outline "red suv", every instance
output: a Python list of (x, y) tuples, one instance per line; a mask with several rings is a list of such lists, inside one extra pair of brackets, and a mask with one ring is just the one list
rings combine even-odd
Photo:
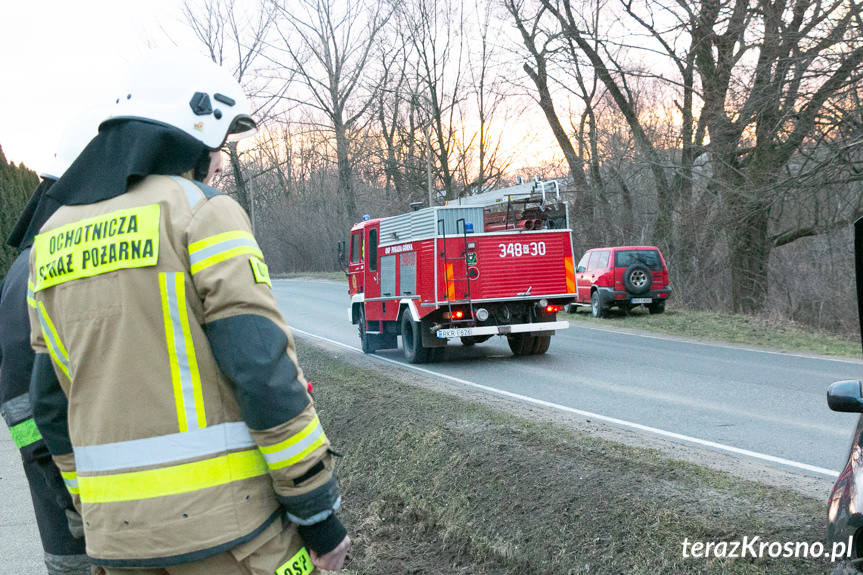
[(671, 294), (667, 269), (664, 259), (658, 248), (651, 246), (620, 246), (592, 249), (587, 251), (578, 263), (576, 270), (577, 299), (574, 305), (590, 305), (593, 317), (603, 317), (608, 309), (615, 306), (627, 310), (639, 305), (645, 305), (651, 314), (663, 313), (665, 309), (665, 301)]

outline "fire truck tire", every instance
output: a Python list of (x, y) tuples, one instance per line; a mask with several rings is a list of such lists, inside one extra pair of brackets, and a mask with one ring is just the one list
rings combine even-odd
[(534, 346), (532, 352), (533, 355), (540, 355), (545, 354), (548, 350), (550, 346), (551, 336), (549, 335), (541, 335), (539, 336), (534, 336)]
[(429, 361), (430, 349), (423, 346), (422, 341), (421, 326), (419, 322), (414, 322), (411, 317), (409, 311), (405, 310), (402, 316), (401, 324), (402, 346), (404, 355), (409, 362), (415, 364), (425, 363)]
[(511, 334), (507, 336), (507, 342), (513, 354), (518, 356), (523, 355), (530, 355), (533, 353), (534, 343), (534, 337), (527, 333), (519, 333), (515, 334)]
[(436, 347), (432, 348), (427, 348), (428, 352), (429, 352), (427, 361), (430, 363), (435, 363), (440, 362), (444, 359), (445, 347)]
[(359, 336), (361, 343), (361, 348), (364, 353), (369, 354), (376, 351), (376, 347), (372, 341), (372, 337), (366, 331), (366, 322), (364, 308), (361, 304), (359, 308), (358, 327)]

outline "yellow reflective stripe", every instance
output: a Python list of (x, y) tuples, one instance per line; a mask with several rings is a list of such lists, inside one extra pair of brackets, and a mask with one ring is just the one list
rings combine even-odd
[(253, 235), (243, 231), (233, 231), (219, 234), (200, 240), (189, 245), (189, 252), (191, 267), (191, 273), (194, 274), (213, 265), (237, 256), (247, 254), (263, 259), (263, 255)]
[(280, 469), (298, 462), (318, 448), (325, 444), (327, 440), (317, 416), (303, 428), (300, 432), (277, 444), (269, 446), (261, 446), (260, 450), (264, 455), (266, 461), (271, 469)]
[(172, 381), (175, 399), (177, 406), (177, 411), (179, 431), (187, 431), (188, 427), (186, 420), (184, 407), (182, 400), (182, 388), (175, 344), (175, 336), (171, 319), (171, 307), (168, 301), (168, 274), (160, 273), (159, 276), (160, 292), (162, 301), (163, 317), (166, 335), (166, 343), (169, 356), (169, 361)]
[(79, 477), (81, 501), (88, 504), (140, 500), (186, 493), (268, 474), (267, 465), (258, 449), (251, 449), (201, 461), (158, 469), (110, 475)]
[(183, 274), (176, 274), (177, 303), (188, 364), (188, 368), (191, 380), (191, 384), (196, 414), (197, 429), (202, 429), (207, 426), (203, 395), (202, 385), (193, 342), (186, 303), (185, 292), (185, 284)]
[(53, 323), (48, 315), (43, 303), (38, 301), (38, 314), (44, 338), (50, 354), (56, 363), (70, 381), (69, 364), (68, 354), (59, 336)]
[(26, 298), (29, 306), (35, 309), (37, 306), (36, 302), (34, 298), (34, 294), (33, 283), (28, 278), (27, 289), (27, 294)]
[(192, 339), (186, 304), (184, 275), (180, 273), (159, 273), (159, 279), (167, 346), (180, 433), (186, 431), (192, 426), (199, 429), (206, 427), (206, 419), (201, 382), (194, 346)]
[(80, 495), (80, 489), (76, 471), (68, 472), (60, 472), (68, 491), (74, 495)]
[(33, 246), (34, 292), (72, 280), (86, 278), (122, 269), (145, 267), (157, 265), (159, 251), (160, 205), (152, 205), (125, 209), (82, 220), (44, 232), (35, 237)]

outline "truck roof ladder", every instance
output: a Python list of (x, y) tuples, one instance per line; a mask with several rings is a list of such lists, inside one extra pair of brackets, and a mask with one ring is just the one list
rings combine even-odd
[[(462, 251), (459, 257), (448, 257), (447, 250), (446, 222), (442, 219), (438, 219), (438, 235), (442, 236), (443, 249), (442, 254), (444, 266), (445, 285), (449, 286), (451, 282), (465, 282), (466, 286), (464, 294), (466, 299), (460, 299), (453, 294), (454, 297), (450, 298), (450, 289), (446, 290), (446, 301), (452, 324), (460, 324), (471, 323), (475, 321), (474, 312), (471, 296), (471, 279), (469, 275), (467, 231), (464, 218), (459, 218), (456, 222), (456, 233), (461, 233), (462, 239)], [(461, 320), (452, 319), (453, 305), (467, 303), (470, 308), (470, 316)], [(456, 277), (454, 269), (450, 266), (450, 262), (460, 262), (464, 263), (465, 277)]]

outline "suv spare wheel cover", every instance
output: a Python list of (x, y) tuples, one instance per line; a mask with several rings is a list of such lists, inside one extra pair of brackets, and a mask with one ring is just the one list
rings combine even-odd
[(626, 268), (623, 275), (623, 281), (624, 285), (629, 292), (636, 295), (640, 295), (649, 291), (652, 281), (652, 275), (650, 270), (644, 265), (640, 263), (635, 263)]

